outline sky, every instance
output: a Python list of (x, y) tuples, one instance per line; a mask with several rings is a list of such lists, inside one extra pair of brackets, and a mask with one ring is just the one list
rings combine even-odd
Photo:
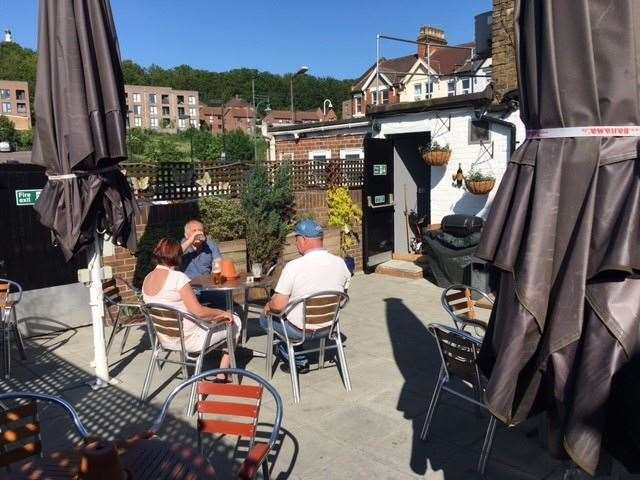
[[(295, 71), (302, 65), (309, 65), (309, 74), (322, 77), (357, 78), (376, 59), (376, 34), (381, 34), (415, 40), (420, 26), (426, 24), (443, 28), (451, 45), (473, 40), (475, 15), (491, 10), (492, 0), (395, 0), (391, 1), (361, 0), (111, 0), (123, 59), (131, 59), (144, 66), (156, 64), (166, 68), (183, 64), (214, 71), (222, 71), (244, 67), (281, 74)], [(11, 29), (16, 43), (36, 49), (38, 0), (0, 0), (0, 30)], [(392, 57), (414, 53), (415, 45), (381, 41), (381, 56)]]

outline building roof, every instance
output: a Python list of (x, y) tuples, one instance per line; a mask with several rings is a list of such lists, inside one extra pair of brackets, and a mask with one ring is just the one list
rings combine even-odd
[[(472, 41), (457, 46), (433, 45), (429, 47), (430, 58), (428, 62), (424, 59), (438, 75), (452, 75), (470, 59), (475, 45)], [(402, 80), (415, 64), (419, 57), (417, 53), (405, 56), (389, 59), (381, 58), (380, 63), (380, 73), (386, 77), (394, 85), (399, 84)], [(359, 77), (351, 89), (354, 92), (362, 91), (371, 73), (375, 72), (375, 62), (363, 75)]]
[(494, 89), (492, 84), (490, 84), (484, 91), (475, 93), (451, 96), (411, 102), (405, 102), (393, 104), (372, 105), (367, 108), (367, 116), (374, 117), (389, 115), (395, 115), (405, 113), (414, 113), (438, 110), (445, 110), (463, 107), (477, 107), (490, 105), (494, 98)]
[[(250, 104), (246, 103), (246, 105), (242, 106), (229, 106), (229, 104), (225, 104), (224, 110), (225, 112), (225, 117), (229, 117), (229, 116), (245, 118), (251, 118), (253, 114), (253, 109)], [(201, 105), (200, 107), (199, 114), (201, 118), (205, 118), (210, 116), (214, 116), (218, 117), (222, 115), (222, 106), (205, 106)]]
[[(297, 122), (319, 122), (323, 120), (322, 110), (318, 109), (312, 109), (314, 110), (302, 111), (295, 111), (295, 118)], [(279, 121), (292, 121), (291, 112), (290, 110), (271, 110), (264, 118), (263, 120), (268, 126)]]
[(268, 132), (274, 134), (285, 134), (293, 132), (301, 132), (305, 130), (321, 128), (328, 130), (332, 129), (337, 130), (348, 128), (353, 128), (354, 124), (358, 127), (370, 125), (370, 120), (365, 117), (358, 117), (360, 118), (355, 118), (331, 121), (291, 125), (275, 126), (271, 126), (268, 128)]

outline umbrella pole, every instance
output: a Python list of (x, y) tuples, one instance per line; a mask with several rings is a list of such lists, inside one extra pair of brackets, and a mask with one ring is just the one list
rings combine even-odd
[(109, 382), (109, 378), (104, 333), (104, 311), (102, 281), (101, 240), (101, 236), (96, 234), (94, 240), (93, 244), (89, 252), (89, 262), (88, 267), (90, 274), (91, 281), (90, 286), (90, 301), (93, 331), (94, 357), (95, 370), (96, 376), (92, 388), (96, 389), (108, 386)]

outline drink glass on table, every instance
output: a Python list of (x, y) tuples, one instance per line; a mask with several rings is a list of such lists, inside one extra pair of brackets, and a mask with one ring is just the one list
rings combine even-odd
[(262, 265), (259, 263), (253, 263), (251, 266), (251, 270), (253, 277), (257, 279), (261, 277), (262, 273)]
[(214, 285), (220, 285), (222, 282), (222, 270), (220, 260), (216, 260), (214, 264), (212, 273), (213, 275), (213, 281)]

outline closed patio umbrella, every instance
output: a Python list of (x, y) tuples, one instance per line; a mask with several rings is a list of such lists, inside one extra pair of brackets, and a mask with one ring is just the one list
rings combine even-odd
[(32, 162), (46, 167), (48, 180), (35, 207), (42, 224), (51, 229), (67, 260), (82, 251), (88, 252), (91, 277), (91, 297), (97, 382), (108, 380), (106, 357), (104, 350), (101, 275), (101, 239), (105, 232), (115, 242), (134, 250), (136, 242), (134, 222), (135, 202), (127, 180), (118, 169), (118, 163), (126, 158), (126, 109), (123, 80), (116, 34), (109, 0), (40, 0), (38, 60), (35, 100), (36, 126)]
[(640, 0), (516, 0), (515, 37), (521, 95), (521, 114), (528, 130), (527, 139), (514, 154), (497, 192), (477, 254), (500, 269), (500, 285), (479, 361), (489, 380), (485, 399), (491, 412), (507, 424), (517, 424), (537, 412), (546, 411), (557, 442), (580, 468), (593, 475), (598, 465), (612, 378), (638, 351), (640, 308), (640, 167), (638, 152), (640, 127)]

